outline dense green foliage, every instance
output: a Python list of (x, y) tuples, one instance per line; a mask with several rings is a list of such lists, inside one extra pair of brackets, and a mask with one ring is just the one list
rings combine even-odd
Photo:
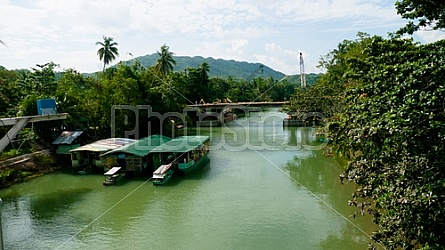
[(25, 178), (31, 174), (29, 172), (13, 169), (3, 169), (1, 170), (0, 171), (0, 187), (3, 187), (11, 184), (12, 183), (18, 182), (23, 180)]
[[(141, 111), (137, 125), (133, 110), (117, 108), (112, 113), (114, 105), (149, 105), (153, 111), (163, 114), (167, 112), (182, 112), (185, 105), (198, 103), (201, 99), (205, 102), (223, 101), (227, 99), (234, 101), (274, 101), (287, 100), (294, 92), (295, 86), (286, 80), (279, 81), (272, 78), (263, 78), (259, 75), (254, 75), (251, 80), (228, 78), (209, 77), (212, 69), (208, 63), (204, 62), (195, 67), (179, 71), (173, 70), (175, 60), (167, 45), (163, 45), (158, 56), (158, 60), (148, 67), (143, 66), (137, 60), (130, 65), (121, 63), (102, 72), (96, 73), (93, 77), (85, 76), (74, 70), (70, 69), (60, 73), (53, 71), (56, 65), (52, 63), (37, 66), (29, 71), (11, 71), (0, 67), (0, 95), (1, 101), (0, 116), (33, 115), (37, 114), (36, 100), (46, 98), (56, 98), (58, 113), (68, 113), (68, 119), (62, 123), (58, 121), (33, 124), (37, 135), (45, 141), (50, 143), (54, 136), (64, 130), (90, 129), (90, 135), (99, 138), (109, 137), (111, 129), (119, 136), (124, 136), (124, 131), (129, 131), (138, 126), (142, 136), (148, 132), (148, 123), (151, 123), (152, 132), (159, 132), (162, 127), (159, 120), (148, 118), (148, 110)], [(115, 114), (114, 125), (112, 118)]]
[(335, 123), (331, 124), (331, 131), (340, 152), (346, 156), (350, 161), (346, 170), (346, 178), (359, 184), (351, 203), (371, 212), (381, 229), (374, 237), (376, 241), (381, 242), (390, 249), (428, 247), (438, 249), (443, 248), (445, 224), (445, 171), (443, 167), (445, 162), (445, 119), (444, 108), (445, 90), (444, 86), (445, 78), (445, 41), (427, 45), (419, 45), (410, 40), (384, 39), (377, 36), (356, 42), (365, 47), (362, 57), (351, 57), (344, 73), (345, 79), (353, 85), (345, 92), (344, 109)]
[(416, 31), (420, 29), (426, 29), (439, 30), (445, 28), (445, 2), (441, 0), (400, 0), (396, 2), (396, 8), (398, 13), (404, 18), (410, 20), (406, 26), (401, 29), (397, 32), (400, 35), (405, 33), (412, 34)]
[(445, 243), (445, 182), (445, 117), (445, 41), (424, 45), (416, 43), (409, 39), (386, 39), (376, 36), (371, 37), (360, 33), (356, 41), (344, 41), (320, 63), (328, 70), (316, 84), (305, 91), (298, 91), (291, 99), (290, 111), (308, 112), (312, 111), (321, 112), (330, 117), (329, 131), (338, 155), (346, 158), (349, 162), (341, 179), (345, 178), (358, 185), (349, 204), (360, 208), (360, 212), (373, 214), (375, 223), (381, 228), (372, 238), (378, 243), (389, 249), (411, 249), (415, 248), (442, 249)]
[[(321, 112), (329, 116), (330, 122), (328, 127), (337, 155), (349, 160), (344, 172), (340, 176), (340, 180), (346, 179), (355, 183), (356, 187), (349, 204), (358, 207), (362, 214), (371, 213), (379, 229), (373, 236), (374, 243), (382, 246), (386, 249), (443, 249), (445, 245), (445, 104), (445, 40), (423, 45), (416, 43), (411, 39), (401, 39), (394, 36), (388, 39), (359, 33), (357, 40), (343, 42), (325, 58), (321, 60), (321, 65), (327, 69), (327, 73), (320, 78), (315, 85), (305, 91), (298, 91), (291, 99), (291, 104), (287, 109), (292, 112)], [(444, 1), (404, 0), (396, 3), (397, 12), (404, 18), (411, 20), (405, 27), (395, 33), (399, 35), (410, 34), (422, 28), (441, 29), (445, 28)], [(329, 103), (324, 96), (331, 96)]]

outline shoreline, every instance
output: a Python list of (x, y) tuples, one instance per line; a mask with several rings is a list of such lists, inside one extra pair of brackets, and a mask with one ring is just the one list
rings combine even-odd
[[(61, 168), (56, 166), (58, 161), (56, 157), (48, 152), (37, 152), (32, 154), (32, 156), (24, 160), (19, 160), (15, 162), (13, 157), (7, 160), (8, 161), (13, 162), (8, 165), (3, 167), (0, 170), (0, 189), (6, 188), (11, 186), (15, 184), (25, 182), (31, 179), (39, 177), (49, 173), (51, 173), (60, 169)], [(19, 158), (24, 156), (19, 156)]]

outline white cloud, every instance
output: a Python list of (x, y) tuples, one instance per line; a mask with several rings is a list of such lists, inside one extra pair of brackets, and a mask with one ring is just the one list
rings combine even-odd
[[(346, 0), (302, 0), (298, 1), (278, 1), (271, 7), (275, 10), (276, 16), (280, 16), (288, 20), (295, 21), (309, 22), (313, 21), (317, 22), (330, 21), (337, 19), (369, 19), (385, 17), (385, 19), (389, 17), (388, 12), (395, 12), (394, 8), (384, 8), (387, 6), (381, 2), (383, 1)], [(388, 1), (382, 2), (387, 3)]]
[(248, 43), (248, 41), (244, 39), (239, 39), (241, 40), (236, 40), (231, 42), (231, 47), (227, 49), (226, 48), (226, 52), (230, 55), (239, 55), (243, 53), (243, 47), (245, 47)]
[(255, 54), (255, 58), (259, 61), (268, 66), (275, 69), (280, 69), (281, 72), (287, 74), (294, 74), (299, 73), (299, 52), (287, 49), (285, 49), (273, 42), (271, 43), (265, 44), (264, 49), (264, 53), (260, 54)]
[(214, 0), (210, 1), (198, 0), (134, 0), (130, 1), (118, 0), (78, 0), (74, 1), (52, 0), (24, 0), (20, 1), (0, 0), (0, 38), (10, 46), (6, 49), (0, 49), (0, 64), (8, 68), (23, 68), (47, 61), (63, 64), (62, 68), (73, 67), (79, 70), (89, 72), (97, 70), (98, 59), (96, 55), (97, 47), (94, 42), (102, 40), (102, 35), (113, 37), (118, 42), (121, 55), (120, 59), (127, 60), (126, 53), (130, 52), (137, 56), (154, 53), (165, 43), (178, 55), (193, 55), (255, 62), (259, 61), (284, 73), (298, 73), (298, 51), (302, 49), (309, 58), (306, 72), (317, 71), (314, 65), (320, 54), (332, 49), (343, 39), (351, 39), (358, 31), (386, 33), (394, 30), (400, 20), (395, 13), (393, 0), (381, 6), (382, 0), (280, 0), (273, 2), (262, 0)]
[(421, 38), (424, 42), (428, 43), (432, 43), (440, 40), (445, 39), (445, 32), (436, 30), (433, 30), (429, 31), (420, 31), (416, 32), (416, 35)]

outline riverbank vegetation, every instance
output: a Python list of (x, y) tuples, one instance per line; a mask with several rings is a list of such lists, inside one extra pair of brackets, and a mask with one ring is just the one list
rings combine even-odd
[[(359, 33), (356, 40), (345, 40), (321, 61), (321, 65), (327, 69), (327, 73), (311, 88), (306, 91), (298, 91), (291, 99), (291, 106), (294, 110), (322, 112), (330, 117), (329, 130), (337, 155), (349, 161), (340, 179), (346, 179), (357, 184), (349, 204), (358, 207), (358, 213), (371, 213), (379, 229), (372, 237), (375, 243), (389, 249), (443, 249), (445, 240), (445, 134), (445, 39), (429, 44), (422, 44), (415, 42), (410, 38), (402, 38), (396, 34), (386, 38)], [(437, 6), (442, 14), (445, 8), (442, 2), (434, 1), (435, 5), (431, 6), (431, 1), (413, 1), (398, 2), (398, 10), (413, 19), (422, 17), (417, 25), (409, 24), (398, 33), (403, 33), (430, 24), (437, 29), (445, 28), (443, 15), (433, 15), (433, 19), (424, 11), (437, 13)]]
[[(145, 137), (148, 132), (159, 133), (163, 124), (155, 117), (150, 117), (147, 109), (137, 110), (140, 119), (136, 120), (134, 109), (128, 108), (119, 108), (119, 105), (130, 105), (134, 108), (139, 105), (151, 107), (151, 111), (161, 114), (172, 112), (182, 113), (186, 105), (202, 101), (211, 102), (228, 100), (239, 101), (277, 101), (288, 100), (294, 91), (295, 85), (285, 79), (281, 81), (271, 78), (255, 77), (244, 79), (209, 77), (210, 67), (205, 61), (196, 68), (189, 67), (182, 71), (173, 71), (176, 64), (174, 56), (167, 45), (163, 45), (158, 53), (159, 58), (152, 66), (146, 67), (136, 60), (132, 60), (132, 64), (120, 63), (112, 67), (106, 68), (115, 58), (118, 53), (117, 43), (111, 37), (103, 37), (103, 42), (96, 42), (99, 47), (97, 54), (104, 64), (103, 71), (87, 76), (73, 69), (56, 72), (57, 64), (51, 62), (34, 67), (30, 70), (9, 70), (0, 66), (0, 118), (8, 117), (37, 115), (37, 100), (51, 98), (56, 100), (58, 113), (68, 113), (68, 120), (30, 124), (20, 132), (12, 141), (7, 149), (0, 153), (0, 161), (51, 147), (51, 143), (63, 130), (85, 130), (89, 141), (110, 137), (112, 127), (116, 136), (125, 137), (124, 131), (130, 131), (137, 128), (139, 137)], [(16, 165), (0, 170), (0, 186), (6, 186), (54, 169), (54, 159), (43, 156), (36, 156), (25, 164)], [(0, 138), (5, 135), (9, 127), (0, 126)], [(170, 126), (161, 132), (168, 135)]]
[[(40, 152), (34, 154), (26, 160), (19, 160), (12, 162), (7, 166), (1, 166), (0, 173), (0, 188), (7, 187), (13, 184), (25, 181), (31, 178), (37, 177), (50, 172), (60, 169), (60, 163), (58, 163), (56, 157), (46, 152)], [(8, 161), (12, 161), (17, 158), (13, 158)]]
[[(122, 63), (106, 68), (117, 53), (117, 44), (111, 37), (103, 37), (104, 41), (96, 43), (99, 47), (97, 53), (100, 59), (104, 61), (104, 70), (93, 75), (86, 76), (73, 69), (67, 69), (62, 72), (56, 72), (57, 64), (52, 62), (36, 66), (28, 70), (9, 70), (0, 66), (0, 117), (9, 117), (33, 115), (37, 115), (37, 107), (36, 100), (50, 98), (56, 99), (58, 113), (68, 113), (68, 120), (32, 124), (32, 141), (48, 147), (57, 135), (64, 130), (87, 130), (90, 140), (110, 137), (112, 127), (116, 136), (124, 136), (124, 131), (130, 131), (139, 125), (140, 137), (146, 136), (150, 121), (152, 133), (159, 133), (161, 125), (159, 119), (149, 118), (148, 109), (140, 110), (138, 125), (136, 122), (134, 110), (122, 108), (112, 109), (118, 105), (130, 105), (134, 108), (138, 105), (150, 106), (153, 112), (163, 114), (169, 112), (177, 112), (182, 113), (185, 106), (203, 101), (208, 103), (230, 101), (279, 101), (288, 100), (293, 93), (296, 85), (286, 79), (277, 80), (270, 77), (266, 78), (251, 73), (251, 79), (244, 79), (209, 77), (211, 69), (205, 61), (197, 67), (190, 67), (182, 71), (175, 71), (176, 61), (168, 46), (164, 44), (158, 52), (158, 60), (152, 65), (147, 68), (136, 60), (132, 60), (132, 64)], [(11, 146), (11, 153), (5, 152), (3, 154), (13, 154), (20, 143), (20, 138), (16, 138), (16, 142)], [(7, 131), (5, 127), (0, 126), (0, 135), (4, 135)], [(20, 150), (27, 150), (32, 148), (25, 144)], [(23, 135), (23, 140), (30, 139)], [(169, 132), (167, 127), (164, 133)]]

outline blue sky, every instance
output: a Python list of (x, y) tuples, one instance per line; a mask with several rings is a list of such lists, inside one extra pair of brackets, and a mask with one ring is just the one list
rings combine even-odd
[[(316, 67), (321, 56), (336, 48), (339, 43), (345, 39), (355, 39), (358, 31), (384, 36), (404, 25), (405, 21), (398, 16), (394, 7), (395, 0), (257, 0), (253, 1), (225, 0), (31, 0), (0, 0), (0, 39), (9, 46), (0, 46), (0, 64), (8, 69), (29, 68), (52, 61), (61, 66), (57, 70), (72, 68), (82, 72), (93, 72), (102, 70), (102, 63), (98, 60), (96, 41), (102, 41), (102, 36), (113, 37), (118, 44), (120, 55), (116, 62), (148, 54), (156, 53), (163, 44), (167, 44), (176, 56), (200, 56), (261, 63), (286, 74), (299, 74), (299, 53), (303, 52), (305, 63), (305, 72), (319, 72), (323, 70)], [(415, 39), (423, 43), (445, 38), (444, 32), (429, 32), (417, 32)]]

